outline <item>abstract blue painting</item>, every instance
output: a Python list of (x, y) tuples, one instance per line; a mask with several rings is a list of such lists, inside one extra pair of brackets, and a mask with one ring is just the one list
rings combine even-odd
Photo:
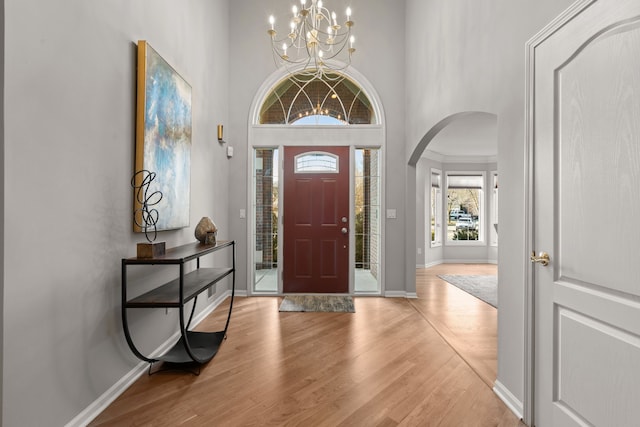
[[(156, 178), (151, 185), (150, 192), (158, 191), (162, 192), (162, 201), (155, 208), (159, 211), (156, 226), (158, 231), (189, 227), (190, 185), (190, 161), (192, 128), (191, 87), (146, 41), (140, 40), (138, 44), (136, 163), (134, 172), (145, 170), (156, 173)], [(144, 231), (134, 221), (134, 231)], [(134, 211), (140, 207), (136, 199)]]

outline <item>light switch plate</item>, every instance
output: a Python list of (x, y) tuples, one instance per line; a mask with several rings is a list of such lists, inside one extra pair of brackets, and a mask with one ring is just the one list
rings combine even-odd
[(387, 209), (386, 213), (386, 217), (389, 219), (395, 219), (397, 218), (397, 214), (396, 209)]

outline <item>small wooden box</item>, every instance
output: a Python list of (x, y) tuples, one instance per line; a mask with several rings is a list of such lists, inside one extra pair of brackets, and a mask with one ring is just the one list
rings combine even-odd
[(156, 243), (137, 243), (137, 257), (146, 259), (151, 258), (156, 258), (154, 257), (165, 255), (166, 248), (165, 246), (165, 242), (160, 242)]

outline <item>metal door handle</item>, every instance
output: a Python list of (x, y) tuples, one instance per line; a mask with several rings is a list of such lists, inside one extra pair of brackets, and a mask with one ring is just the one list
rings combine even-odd
[(348, 229), (345, 227), (344, 226), (341, 230), (342, 234), (346, 234), (345, 235), (348, 233)]
[(533, 263), (538, 263), (542, 265), (543, 266), (548, 266), (550, 261), (550, 258), (547, 252), (540, 252), (539, 256), (536, 256), (535, 251), (532, 251), (531, 255), (530, 260)]

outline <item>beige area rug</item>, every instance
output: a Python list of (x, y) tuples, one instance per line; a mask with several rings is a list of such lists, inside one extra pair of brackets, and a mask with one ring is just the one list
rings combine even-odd
[(280, 312), (339, 312), (354, 313), (355, 309), (352, 296), (318, 295), (288, 295), (284, 297), (279, 309)]

